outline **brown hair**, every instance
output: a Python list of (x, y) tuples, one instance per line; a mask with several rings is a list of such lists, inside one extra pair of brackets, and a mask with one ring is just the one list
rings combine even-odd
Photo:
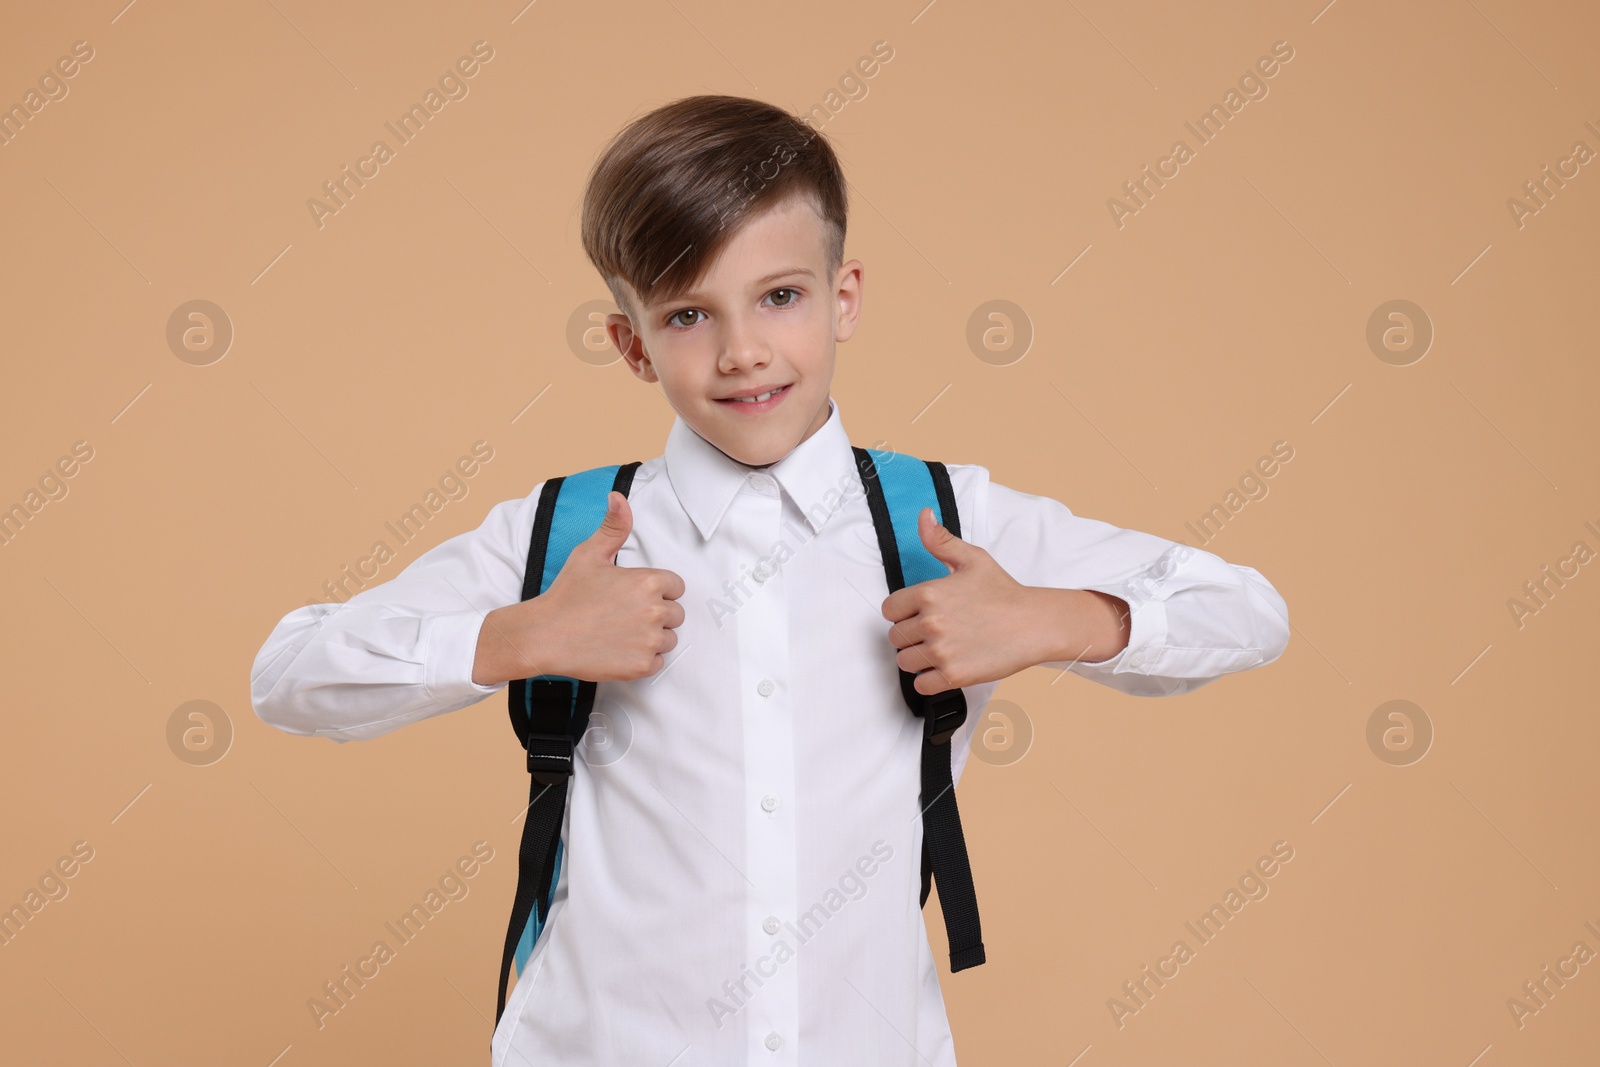
[(796, 194), (807, 197), (827, 227), (827, 270), (836, 272), (843, 259), (847, 203), (843, 173), (833, 149), (818, 130), (780, 108), (759, 100), (727, 95), (700, 95), (679, 99), (646, 114), (620, 131), (603, 150), (589, 177), (582, 210), (581, 235), (584, 249), (624, 311), (634, 317), (618, 279), (625, 280), (645, 303), (671, 299), (691, 287), (743, 223)]

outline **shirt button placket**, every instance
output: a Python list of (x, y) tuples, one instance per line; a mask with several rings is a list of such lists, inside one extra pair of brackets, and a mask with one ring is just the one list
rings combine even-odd
[(796, 913), (796, 855), (793, 708), (788, 705), (786, 681), (790, 676), (789, 606), (783, 573), (771, 560), (777, 542), (783, 538), (784, 501), (776, 481), (760, 472), (750, 475), (749, 491), (739, 493), (729, 516), (735, 524), (740, 551), (736, 558), (749, 564), (749, 597), (736, 611), (745, 763), (746, 855), (749, 859), (745, 946), (753, 994), (745, 1009), (753, 1063), (793, 1064), (798, 1050), (792, 1036), (798, 1032), (799, 974), (793, 956), (797, 947), (784, 921)]

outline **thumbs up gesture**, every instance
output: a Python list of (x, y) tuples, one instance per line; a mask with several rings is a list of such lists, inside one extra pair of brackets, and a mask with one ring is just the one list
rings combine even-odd
[(1013, 579), (986, 551), (959, 538), (934, 519), (932, 508), (924, 508), (918, 518), (919, 539), (931, 554), (950, 568), (949, 575), (902, 588), (886, 597), (881, 612), (892, 624), (889, 639), (898, 650), (898, 667), (918, 675), (913, 686), (925, 695), (997, 680), (1049, 659), (1051, 614), (1058, 603), (1047, 595), (1058, 591), (1024, 586)]
[(632, 513), (626, 497), (614, 490), (609, 493), (605, 520), (589, 538), (574, 547), (554, 581), (540, 596), (490, 612), (480, 633), (473, 680), (482, 686), (540, 674), (559, 674), (590, 681), (634, 680), (655, 674), (664, 664), (664, 654), (677, 646), (676, 628), (684, 622), (685, 611), (677, 601), (686, 590), (682, 578), (670, 570), (615, 566), (615, 559), (632, 529)]

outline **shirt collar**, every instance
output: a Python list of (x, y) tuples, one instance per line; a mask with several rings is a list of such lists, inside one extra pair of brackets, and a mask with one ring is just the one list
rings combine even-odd
[(764, 472), (772, 476), (801, 511), (814, 532), (819, 532), (830, 515), (837, 511), (849, 479), (857, 477), (855, 457), (836, 402), (830, 396), (830, 413), (823, 426), (781, 459), (765, 468), (750, 467), (733, 459), (695, 432), (680, 415), (674, 420), (665, 448), (665, 464), (670, 483), (681, 504), (706, 540), (710, 540), (738, 492), (754, 474)]

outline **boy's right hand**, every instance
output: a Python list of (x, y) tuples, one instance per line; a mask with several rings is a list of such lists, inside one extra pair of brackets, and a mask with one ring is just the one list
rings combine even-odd
[(678, 644), (673, 629), (684, 623), (685, 611), (676, 601), (686, 591), (682, 577), (666, 569), (619, 567), (613, 561), (632, 529), (631, 509), (623, 493), (610, 491), (606, 517), (594, 534), (573, 548), (550, 588), (536, 597), (489, 612), (479, 634), (472, 680), (482, 686), (544, 674), (558, 674), (589, 681), (635, 680), (655, 674), (664, 664), (664, 654)]

